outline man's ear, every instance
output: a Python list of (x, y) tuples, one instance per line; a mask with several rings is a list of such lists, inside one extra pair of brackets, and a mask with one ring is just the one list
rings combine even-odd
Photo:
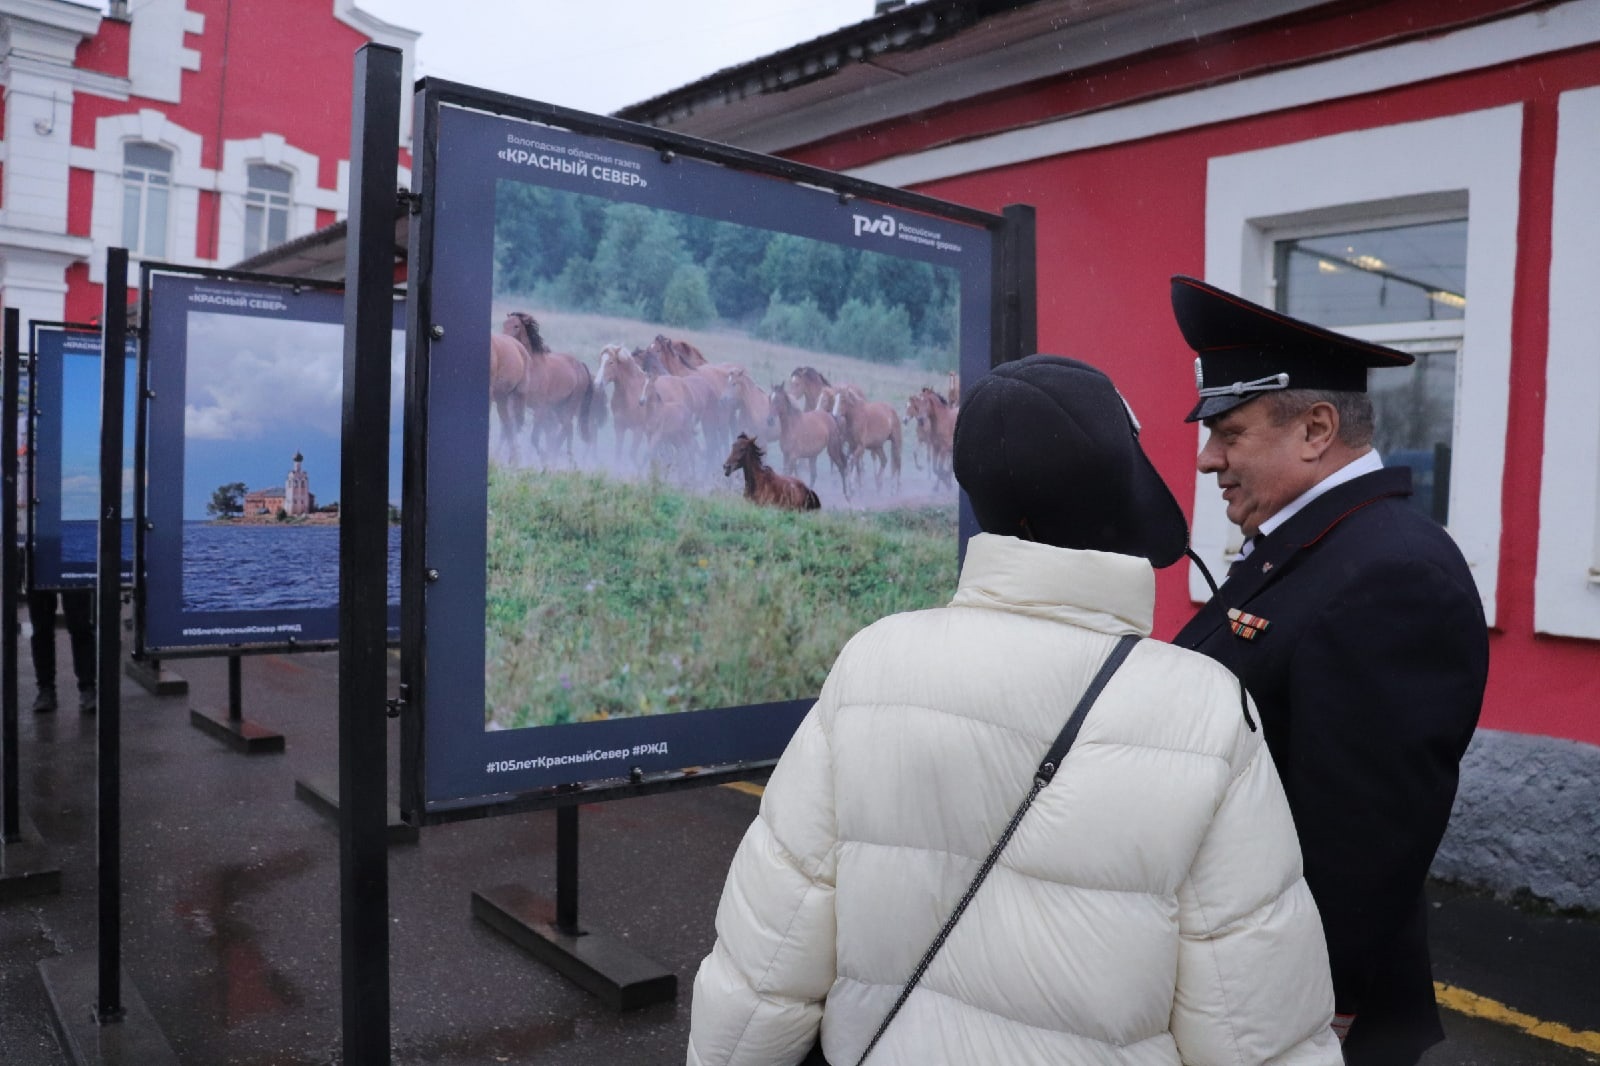
[(1308, 461), (1319, 460), (1326, 451), (1337, 443), (1340, 424), (1339, 413), (1333, 404), (1324, 401), (1313, 404), (1301, 417), (1300, 422), (1304, 437), (1301, 446), (1301, 457)]

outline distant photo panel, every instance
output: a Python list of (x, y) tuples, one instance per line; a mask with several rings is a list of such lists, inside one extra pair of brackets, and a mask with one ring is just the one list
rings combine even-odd
[[(283, 288), (157, 273), (152, 280), (150, 323), (151, 434), (146, 645), (155, 648), (325, 642), (337, 639), (340, 450), (343, 358), (342, 296), (335, 292)], [(392, 626), (397, 625), (399, 528), (398, 486), (403, 332), (395, 332), (391, 404), (389, 570)]]
[[(31, 528), (30, 582), (33, 588), (50, 589), (94, 586), (98, 559), (102, 382), (101, 337), (97, 331), (38, 324), (33, 328), (34, 378), (29, 384), (33, 410), (32, 435), (28, 442), (34, 498)], [(132, 502), (136, 395), (137, 341), (130, 336), (126, 350), (123, 415), (121, 581), (124, 587), (132, 583), (133, 519)]]

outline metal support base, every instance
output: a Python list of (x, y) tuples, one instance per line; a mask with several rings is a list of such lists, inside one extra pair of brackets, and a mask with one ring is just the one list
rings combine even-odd
[(282, 753), (285, 749), (285, 739), (282, 734), (266, 729), (246, 720), (225, 715), (217, 715), (191, 708), (190, 713), (191, 725), (226, 743), (235, 750), (247, 754)]
[(62, 1044), (74, 1066), (179, 1066), (179, 1062), (155, 1020), (124, 971), (119, 979), (123, 1014), (117, 1020), (102, 1022), (97, 1018), (98, 962), (93, 952), (79, 952), (39, 962), (38, 966), (52, 1006), (55, 1025)]
[[(314, 782), (303, 779), (295, 779), (295, 796), (336, 824), (339, 817), (338, 787), (330, 787), (320, 782)], [(416, 826), (406, 823), (401, 819), (397, 805), (389, 805), (386, 831), (387, 844), (413, 844), (418, 842), (420, 834)]]
[(536, 898), (524, 885), (510, 884), (471, 894), (472, 914), (539, 960), (604, 1001), (614, 1011), (628, 1011), (676, 999), (677, 976), (615, 939), (599, 933), (582, 931), (568, 932), (557, 928), (553, 921), (554, 908), (550, 901)]
[(49, 850), (26, 817), (19, 817), (19, 838), (9, 842), (0, 841), (0, 901), (47, 895), (59, 894), (61, 890), (61, 871), (54, 864)]
[(159, 696), (180, 695), (186, 694), (188, 690), (188, 683), (186, 679), (156, 662), (129, 658), (124, 665), (124, 673), (150, 694)]

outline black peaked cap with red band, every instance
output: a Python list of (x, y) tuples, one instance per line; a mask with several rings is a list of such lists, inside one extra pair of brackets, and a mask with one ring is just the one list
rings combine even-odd
[(1171, 298), (1175, 319), (1187, 343), (1196, 353), (1197, 390), (1225, 390), (1202, 395), (1185, 420), (1191, 423), (1215, 417), (1266, 392), (1283, 388), (1366, 392), (1368, 369), (1410, 366), (1415, 357), (1400, 351), (1354, 338), (1284, 315), (1183, 274), (1171, 277)]

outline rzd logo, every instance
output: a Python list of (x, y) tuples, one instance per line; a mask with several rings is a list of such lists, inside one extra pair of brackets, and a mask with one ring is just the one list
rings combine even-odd
[(854, 227), (854, 235), (858, 237), (864, 234), (876, 233), (888, 237), (893, 237), (896, 232), (896, 222), (892, 216), (885, 215), (875, 219), (856, 214), (852, 216)]

